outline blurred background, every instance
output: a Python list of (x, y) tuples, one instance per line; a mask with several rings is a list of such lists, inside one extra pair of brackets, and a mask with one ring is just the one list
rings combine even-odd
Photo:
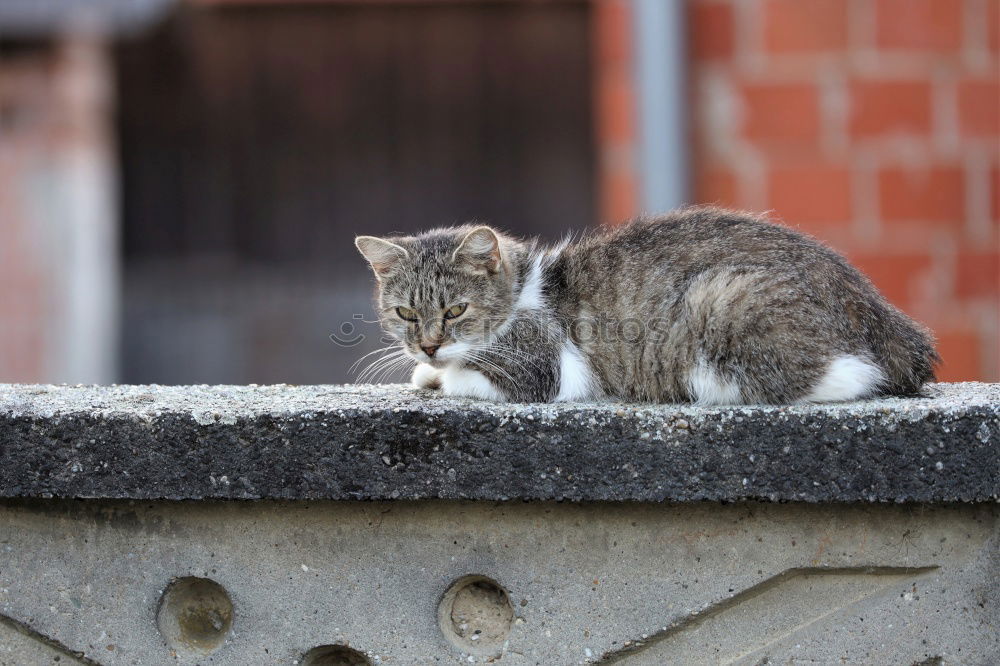
[(0, 0), (0, 382), (317, 383), (351, 381), (351, 362), (378, 345), (368, 269), (353, 247), (354, 235), (402, 232), (474, 219), (549, 238), (690, 202), (757, 210), (824, 240), (856, 263), (896, 305), (931, 328), (940, 342), (942, 380), (1000, 380), (1000, 36), (999, 0), (133, 0)]

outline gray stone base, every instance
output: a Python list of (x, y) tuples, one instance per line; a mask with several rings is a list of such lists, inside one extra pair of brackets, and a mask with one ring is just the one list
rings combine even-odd
[[(996, 504), (956, 505), (661, 504), (428, 502), (165, 502), (58, 500), (5, 500), (0, 511), (0, 664), (208, 665), (297, 664), (312, 647), (340, 644), (361, 651), (372, 664), (407, 665), (485, 663), (552, 666), (589, 663), (652, 664), (994, 664), (1000, 661), (1000, 508)], [(172, 580), (188, 577), (210, 579), (225, 591), (213, 597), (206, 589), (160, 609), (161, 597)], [(470, 574), (500, 584), (508, 598), (483, 583), (456, 594), (452, 584)], [(351, 664), (342, 654), (312, 663)], [(170, 625), (175, 633), (165, 638), (159, 627)], [(158, 625), (157, 611), (171, 615)]]

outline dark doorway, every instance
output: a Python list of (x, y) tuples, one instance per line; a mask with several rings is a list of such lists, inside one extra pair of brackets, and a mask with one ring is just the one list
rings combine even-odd
[[(371, 280), (352, 243), (354, 235), (413, 230), (479, 218), (518, 233), (555, 237), (594, 223), (588, 2), (465, 3), (280, 5), (185, 9), (152, 33), (117, 46), (125, 269), (123, 379), (129, 382), (280, 382), (309, 383), (349, 381), (352, 360), (376, 346), (377, 328), (353, 317), (371, 320)], [(369, 336), (367, 342), (348, 349), (328, 339), (345, 321)]]

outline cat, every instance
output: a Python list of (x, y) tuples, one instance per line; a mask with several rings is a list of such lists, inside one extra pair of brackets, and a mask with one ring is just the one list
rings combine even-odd
[(642, 218), (548, 248), (536, 240), (519, 240), (487, 226), (469, 225), (438, 229), (417, 235), (382, 238), (359, 236), (355, 243), (377, 277), (377, 308), (382, 326), (416, 364), (411, 380), (416, 387), (439, 390), (445, 395), (516, 403), (608, 400), (709, 405), (780, 404), (847, 401), (883, 395), (915, 395), (933, 376), (938, 358), (929, 332), (886, 301), (867, 278), (835, 252), (806, 235), (749, 214), (696, 206), (656, 217)]

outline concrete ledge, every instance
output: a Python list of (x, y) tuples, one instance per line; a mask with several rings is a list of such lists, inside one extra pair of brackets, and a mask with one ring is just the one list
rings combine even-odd
[(0, 385), (0, 498), (54, 497), (120, 499), (405, 499), (686, 501), (759, 499), (816, 502), (979, 502), (1000, 499), (1000, 384), (965, 383), (929, 385), (923, 398), (877, 400), (830, 406), (711, 408), (614, 404), (502, 405), (445, 398), (399, 386), (216, 387)]
[(0, 666), (59, 663), (105, 666), (292, 666), (413, 666), (499, 663), (506, 666), (777, 664), (993, 664), (1000, 652), (1000, 385), (945, 384), (929, 387), (926, 397), (829, 406), (727, 408), (621, 405), (504, 405), (450, 400), (398, 386), (138, 387), (0, 386)]

